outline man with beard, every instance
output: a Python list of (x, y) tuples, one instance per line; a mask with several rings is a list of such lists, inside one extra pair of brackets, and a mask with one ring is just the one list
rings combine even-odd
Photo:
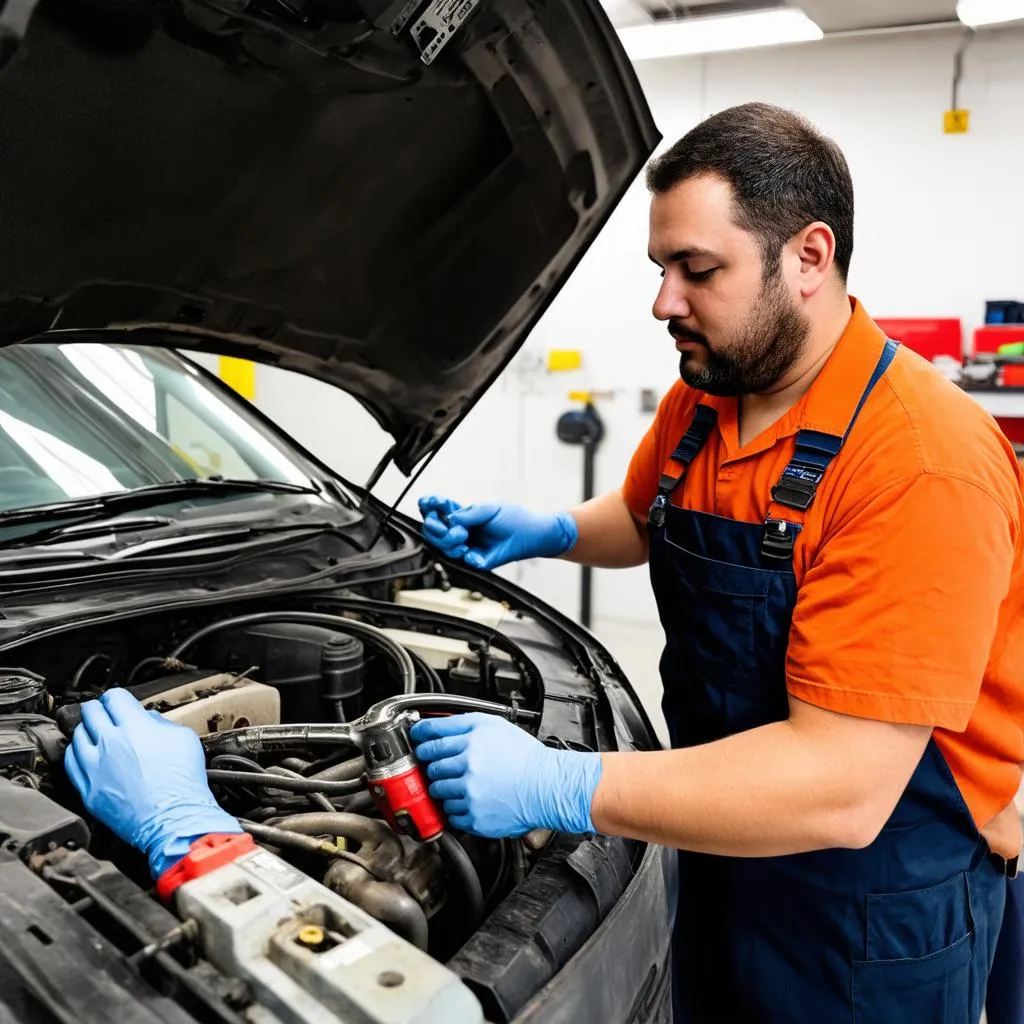
[(552, 749), (513, 725), (489, 716), (467, 715), (419, 722), (412, 736), (452, 825), (484, 836), (519, 836), (535, 828), (620, 835), (678, 848), (681, 880), (673, 947), (675, 1021), (975, 1023), (980, 1017), (1007, 889), (1022, 843), (1014, 802), (1024, 758), (1024, 509), (1018, 462), (994, 421), (923, 359), (887, 340), (846, 286), (853, 247), (854, 189), (839, 147), (789, 111), (752, 103), (707, 119), (650, 166), (650, 256), (663, 278), (653, 307), (680, 352), (680, 380), (668, 392), (619, 489), (569, 511), (543, 516), (515, 506), (421, 499), (425, 537), (450, 556), (484, 571), (523, 557), (560, 557), (602, 568), (648, 564), (666, 640), (661, 666), (671, 751), (600, 755)]

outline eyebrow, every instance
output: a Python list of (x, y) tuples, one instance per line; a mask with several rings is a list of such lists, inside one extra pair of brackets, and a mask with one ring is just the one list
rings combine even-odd
[[(697, 247), (692, 247), (673, 252), (668, 258), (668, 262), (673, 263), (678, 263), (693, 258), (707, 258), (717, 262), (721, 262), (721, 255), (713, 251)], [(647, 257), (656, 265), (661, 266), (661, 265), (650, 252)]]

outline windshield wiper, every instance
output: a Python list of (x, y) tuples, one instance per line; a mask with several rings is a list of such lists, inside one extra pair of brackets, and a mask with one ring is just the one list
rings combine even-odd
[(88, 518), (44, 526), (37, 530), (21, 536), (5, 547), (15, 549), (28, 546), (40, 546), (51, 543), (81, 540), (123, 532), (134, 532), (174, 525), (175, 519), (164, 516), (148, 516), (109, 520)]
[[(212, 477), (203, 479), (190, 479), (157, 484), (131, 490), (64, 502), (13, 510), (0, 513), (0, 528), (18, 525), (70, 520), (61, 524), (63, 528), (113, 517), (129, 511), (143, 509), (178, 500), (186, 500), (193, 497), (228, 496), (265, 493), (274, 494), (320, 494), (319, 488), (270, 480), (238, 480)], [(29, 538), (18, 538), (17, 543)]]

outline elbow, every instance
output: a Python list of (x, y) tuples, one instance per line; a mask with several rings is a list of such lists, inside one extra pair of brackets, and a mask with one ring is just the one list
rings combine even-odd
[(876, 841), (889, 818), (894, 808), (880, 805), (878, 801), (865, 801), (850, 806), (831, 816), (831, 821), (829, 826), (828, 847), (857, 850), (866, 849)]

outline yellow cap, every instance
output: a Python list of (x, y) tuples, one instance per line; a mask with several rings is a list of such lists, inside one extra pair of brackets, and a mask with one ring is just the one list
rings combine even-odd
[(303, 945), (312, 947), (321, 945), (325, 939), (325, 933), (321, 927), (314, 925), (309, 925), (302, 928), (298, 934), (298, 941)]

